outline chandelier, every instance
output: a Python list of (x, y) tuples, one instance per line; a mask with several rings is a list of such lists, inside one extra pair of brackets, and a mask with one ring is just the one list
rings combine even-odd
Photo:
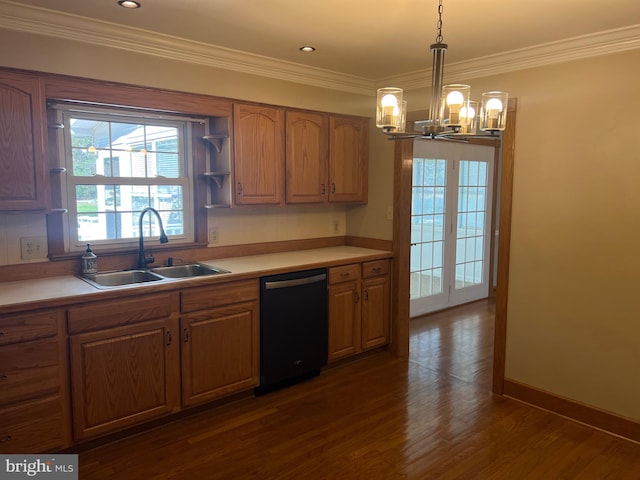
[(462, 84), (443, 85), (444, 59), (448, 45), (443, 43), (442, 24), (443, 2), (439, 0), (436, 43), (430, 46), (433, 57), (431, 91), (432, 93), (428, 119), (415, 122), (416, 132), (405, 132), (407, 102), (403, 100), (402, 88), (392, 87), (379, 88), (377, 92), (376, 126), (394, 138), (403, 138), (421, 136), (433, 138), (439, 138), (475, 136), (494, 136), (505, 129), (506, 122), (508, 93), (493, 91), (482, 93), (481, 102), (470, 100), (470, 86)]

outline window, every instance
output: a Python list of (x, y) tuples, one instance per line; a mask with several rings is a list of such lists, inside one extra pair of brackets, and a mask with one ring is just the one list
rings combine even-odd
[[(68, 212), (68, 220), (64, 226), (65, 250), (70, 252), (82, 250), (86, 243), (115, 246), (127, 246), (137, 241), (139, 234), (139, 218), (143, 208), (152, 207), (158, 211), (169, 241), (194, 242), (193, 186), (192, 161), (190, 145), (192, 119), (107, 109), (92, 109), (82, 110), (66, 105), (58, 105), (58, 118), (64, 126), (63, 133), (64, 138), (62, 155), (66, 172), (62, 186), (62, 201)], [(156, 241), (161, 233), (155, 215), (145, 215), (142, 224), (143, 236)]]

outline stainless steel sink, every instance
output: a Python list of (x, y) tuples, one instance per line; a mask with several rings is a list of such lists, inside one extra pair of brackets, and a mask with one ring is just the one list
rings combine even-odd
[(218, 274), (230, 273), (229, 271), (215, 267), (198, 264), (186, 264), (184, 265), (177, 265), (161, 267), (155, 267), (151, 269), (151, 272), (169, 278), (187, 278), (201, 276), (217, 275)]
[(89, 274), (79, 277), (98, 288), (132, 285), (132, 284), (150, 282), (163, 280), (163, 277), (157, 274), (147, 270), (127, 270), (123, 271), (108, 272), (93, 274)]

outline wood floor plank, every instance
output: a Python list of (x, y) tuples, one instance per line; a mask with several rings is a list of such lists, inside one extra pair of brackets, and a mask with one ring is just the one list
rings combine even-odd
[(413, 320), (409, 360), (395, 359), (384, 351), (326, 370), (318, 378), (262, 396), (246, 398), (80, 454), (80, 476), (81, 480), (128, 479), (162, 480), (243, 479), (311, 480), (320, 479), (533, 479), (594, 479), (640, 480), (640, 445), (607, 434), (529, 406), (491, 393), (493, 305), (487, 300)]

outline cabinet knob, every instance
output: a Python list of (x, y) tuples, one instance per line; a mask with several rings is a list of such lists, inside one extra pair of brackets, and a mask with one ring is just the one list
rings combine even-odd
[(11, 440), (12, 439), (11, 435), (3, 435), (5, 436), (0, 436), (0, 443), (5, 443)]

